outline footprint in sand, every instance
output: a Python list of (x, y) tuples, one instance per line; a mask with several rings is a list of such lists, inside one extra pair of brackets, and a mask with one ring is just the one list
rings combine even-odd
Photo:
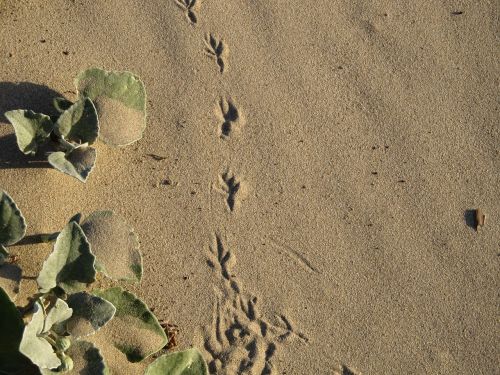
[(183, 9), (186, 15), (186, 17), (191, 25), (196, 25), (198, 20), (197, 11), (199, 7), (200, 1), (201, 0), (175, 0), (176, 4), (182, 9)]
[(222, 123), (221, 124), (219, 130), (219, 136), (224, 139), (228, 139), (232, 134), (238, 131), (243, 127), (244, 123), (244, 119), (240, 111), (235, 104), (231, 99), (221, 98), (216, 109), (216, 114)]
[(341, 365), (337, 367), (337, 368), (333, 373), (333, 375), (362, 375), (362, 373), (348, 367), (344, 365)]
[(219, 39), (212, 34), (207, 34), (205, 38), (205, 50), (206, 54), (215, 60), (219, 68), (221, 75), (226, 70), (227, 66), (226, 62), (229, 51), (226, 44), (220, 39)]
[(292, 339), (297, 339), (307, 344), (309, 339), (302, 333), (295, 329), (289, 318), (282, 314), (275, 315), (273, 324), (259, 312), (257, 304), (257, 297), (243, 291), (242, 285), (232, 274), (232, 268), (236, 262), (234, 255), (227, 249), (220, 235), (215, 234), (213, 244), (207, 248), (207, 263), (216, 273), (222, 283), (221, 288), (215, 289), (216, 299), (211, 324), (204, 329), (203, 345), (209, 359), (210, 374), (227, 375), (243, 374), (256, 375), (272, 375), (278, 373), (272, 362), (273, 357), (281, 345)]
[(228, 168), (224, 173), (220, 174), (219, 177), (218, 185), (216, 188), (217, 191), (225, 196), (226, 204), (229, 211), (233, 212), (241, 206), (241, 202), (245, 199), (248, 194), (248, 188), (246, 182), (242, 181), (242, 179), (238, 177)]

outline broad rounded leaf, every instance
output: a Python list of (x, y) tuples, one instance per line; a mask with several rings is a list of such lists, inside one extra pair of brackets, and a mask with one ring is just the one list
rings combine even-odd
[(86, 341), (74, 340), (67, 353), (73, 360), (73, 369), (72, 373), (82, 375), (108, 375), (109, 373), (103, 357), (100, 352), (92, 343)]
[(0, 245), (8, 246), (14, 244), (23, 238), (26, 232), (26, 226), (25, 219), (13, 200), (6, 192), (0, 190)]
[(78, 292), (84, 289), (87, 283), (91, 283), (95, 281), (95, 271), (94, 266), (95, 258), (90, 250), (90, 246), (80, 226), (73, 221), (68, 223), (58, 236), (55, 243), (53, 251), (44, 263), (41, 271), (37, 280), (41, 291), (44, 293), (49, 291), (57, 285), (69, 293)]
[(87, 97), (91, 99), (95, 105), (99, 117), (100, 131), (99, 137), (108, 144), (116, 146), (122, 146), (130, 144), (140, 139), (146, 126), (146, 97), (144, 84), (137, 76), (129, 72), (110, 72), (96, 68), (92, 68), (80, 73), (75, 80), (75, 84), (79, 92), (81, 98)]
[(62, 299), (57, 298), (54, 304), (50, 306), (47, 314), (45, 318), (44, 328), (42, 332), (46, 333), (55, 325), (63, 322), (69, 319), (72, 315), (72, 310), (65, 301), (61, 300)]
[(73, 310), (73, 314), (66, 324), (67, 331), (73, 336), (77, 338), (93, 334), (106, 324), (106, 323), (112, 319), (117, 309), (109, 302), (102, 298), (84, 292), (80, 292), (69, 296), (67, 300), (68, 304)]
[(19, 291), (19, 288), (22, 276), (22, 269), (15, 264), (5, 263), (7, 264), (0, 265), (0, 285), (13, 301), (15, 299)]
[(70, 108), (73, 104), (74, 103), (68, 100), (68, 99), (61, 97), (57, 97), (53, 99), (53, 104), (56, 110), (61, 113), (65, 111)]
[(96, 269), (114, 280), (119, 280), (140, 281), (142, 274), (142, 257), (139, 248), (139, 242), (137, 237), (133, 230), (120, 215), (115, 214), (111, 211), (96, 211), (87, 217), (81, 225), (84, 232), (91, 246), (91, 250), (96, 257)]
[(76, 178), (82, 182), (86, 181), (95, 164), (96, 156), (96, 151), (95, 149), (84, 144), (73, 149), (65, 153), (61, 151), (51, 153), (48, 158), (49, 163), (58, 170), (64, 173)]
[(38, 151), (38, 146), (47, 140), (54, 125), (49, 116), (42, 114), (36, 113), (30, 110), (14, 110), (4, 113), (5, 117), (10, 121), (14, 128), (19, 149), (24, 153), (33, 155)]
[(43, 309), (40, 303), (36, 302), (34, 307), (35, 311), (31, 321), (26, 325), (19, 348), (20, 352), (30, 359), (34, 364), (43, 369), (55, 369), (62, 363), (54, 351), (50, 343), (45, 339), (43, 334), (45, 318)]
[(146, 375), (208, 375), (208, 370), (207, 365), (200, 352), (196, 349), (189, 349), (184, 351), (167, 354), (160, 357), (147, 367), (145, 374)]
[(74, 142), (80, 144), (86, 143), (90, 144), (94, 143), (97, 138), (99, 131), (99, 123), (95, 106), (89, 98), (85, 98), (78, 101), (60, 115), (55, 125), (55, 130), (56, 134), (71, 142)]
[(110, 321), (106, 327), (108, 334), (107, 336), (115, 347), (126, 355), (127, 359), (131, 362), (138, 362), (163, 348), (167, 343), (167, 336), (156, 318), (151, 312), (146, 305), (133, 294), (124, 290), (119, 287), (95, 291), (94, 294), (109, 301), (116, 307), (116, 311), (114, 319)]

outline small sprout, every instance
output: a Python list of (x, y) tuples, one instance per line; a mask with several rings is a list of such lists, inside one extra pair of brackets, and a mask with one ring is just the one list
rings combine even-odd
[(53, 104), (59, 115), (49, 116), (28, 110), (15, 110), (6, 112), (5, 117), (10, 121), (14, 128), (19, 149), (26, 155), (35, 155), (40, 146), (51, 140), (56, 152), (49, 153), (49, 163), (56, 169), (85, 182), (95, 163), (96, 151), (90, 147), (99, 137), (106, 143), (116, 146), (128, 145), (140, 139), (146, 127), (146, 95), (144, 85), (138, 77), (128, 72), (110, 72), (95, 68), (81, 72), (75, 81), (79, 94), (79, 99), (74, 103), (62, 97), (53, 99)]

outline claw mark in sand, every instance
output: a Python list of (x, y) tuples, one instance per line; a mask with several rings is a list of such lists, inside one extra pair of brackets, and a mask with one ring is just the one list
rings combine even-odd
[(226, 62), (227, 56), (229, 51), (226, 44), (221, 40), (217, 38), (212, 34), (207, 34), (205, 38), (205, 46), (206, 44), (205, 52), (211, 57), (215, 59), (218, 66), (221, 74), (225, 71), (226, 67)]
[(319, 273), (319, 270), (315, 267), (312, 264), (305, 256), (298, 251), (287, 245), (279, 242), (270, 237), (270, 242), (276, 247), (280, 249), (284, 250), (285, 254), (289, 257), (308, 272)]
[(211, 324), (204, 331), (203, 346), (209, 358), (209, 368), (211, 374), (226, 375), (244, 374), (253, 375), (274, 375), (278, 373), (272, 362), (273, 357), (281, 345), (292, 339), (297, 339), (304, 343), (309, 343), (308, 337), (295, 328), (289, 318), (282, 314), (275, 315), (272, 323), (259, 312), (257, 297), (243, 291), (242, 285), (232, 273), (231, 269), (235, 264), (236, 260), (233, 254), (227, 249), (220, 235), (216, 234), (207, 254), (208, 258), (207, 263), (215, 271), (222, 283), (221, 288), (215, 290), (216, 300)]
[(194, 26), (197, 22), (197, 18), (196, 11), (198, 9), (200, 0), (175, 0), (176, 4), (185, 11), (186, 15), (186, 17), (190, 23), (190, 24)]
[(226, 196), (226, 203), (228, 208), (231, 213), (240, 207), (242, 199), (243, 201), (247, 195), (247, 187), (246, 183), (232, 173), (229, 168), (227, 171), (219, 175), (219, 187), (215, 189), (222, 194)]
[(235, 130), (239, 130), (244, 124), (244, 119), (240, 112), (232, 100), (230, 99), (221, 98), (216, 109), (216, 114), (222, 123), (220, 127), (219, 134), (221, 138), (227, 139)]

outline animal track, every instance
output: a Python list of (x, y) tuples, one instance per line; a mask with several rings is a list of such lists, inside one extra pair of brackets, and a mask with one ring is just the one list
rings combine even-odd
[(175, 0), (178, 6), (182, 8), (185, 12), (186, 13), (186, 17), (190, 23), (192, 25), (196, 25), (197, 21), (197, 16), (195, 11), (197, 10), (200, 1), (198, 0)]
[(233, 174), (229, 168), (227, 171), (219, 175), (219, 187), (218, 191), (226, 196), (226, 202), (228, 209), (232, 212), (236, 210), (241, 205), (241, 201), (246, 197), (247, 193), (247, 188), (246, 183), (242, 181)]
[(218, 40), (213, 34), (207, 34), (205, 38), (205, 42), (206, 46), (205, 51), (209, 56), (215, 59), (218, 66), (221, 74), (223, 73), (226, 67), (226, 61), (228, 53), (229, 52), (226, 44), (222, 40)]
[(275, 324), (268, 321), (259, 311), (256, 297), (243, 292), (241, 284), (232, 273), (231, 269), (236, 263), (235, 257), (226, 248), (220, 236), (216, 234), (213, 243), (209, 248), (207, 264), (219, 275), (222, 282), (222, 289), (216, 289), (216, 301), (211, 325), (205, 329), (203, 346), (211, 358), (209, 362), (210, 373), (221, 375), (249, 374), (254, 375), (273, 375), (277, 373), (272, 363), (272, 358), (281, 344), (292, 338), (296, 338), (307, 344), (309, 340), (303, 333), (296, 331), (289, 319), (283, 315), (275, 315)]
[(334, 372), (333, 375), (362, 375), (362, 373), (355, 370), (351, 369), (344, 365), (340, 365)]
[(229, 99), (221, 98), (216, 112), (222, 123), (220, 127), (219, 134), (221, 138), (228, 138), (232, 134), (235, 129), (241, 128), (244, 124), (244, 120), (235, 104)]

